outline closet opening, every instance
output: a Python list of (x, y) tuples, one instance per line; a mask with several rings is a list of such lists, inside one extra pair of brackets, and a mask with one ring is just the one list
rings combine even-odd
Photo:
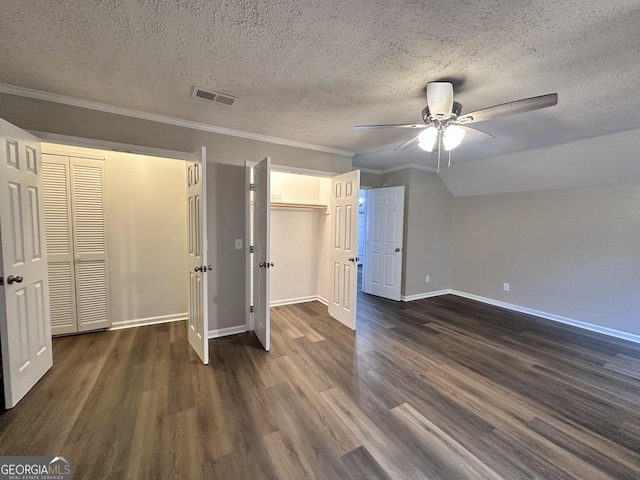
[(56, 336), (110, 329), (116, 329), (188, 319), (187, 257), (186, 161), (180, 159), (42, 142), (45, 235), (47, 246), (52, 334)]
[[(358, 210), (359, 170), (340, 175), (322, 172), (305, 171), (284, 167), (275, 167), (270, 170), (268, 186), (254, 178), (254, 170), (266, 162), (269, 170), (270, 158), (254, 166), (247, 161), (247, 188), (246, 238), (256, 251), (247, 250), (247, 303), (252, 306), (247, 311), (247, 329), (255, 332), (267, 351), (269, 342), (258, 322), (269, 324), (269, 312), (260, 303), (264, 293), (256, 279), (268, 285), (268, 308), (272, 307), (314, 301), (319, 301), (328, 307), (329, 314), (340, 322), (355, 330), (356, 325), (358, 257)], [(267, 246), (256, 233), (260, 228), (256, 215), (265, 215), (269, 218)], [(269, 210), (265, 210), (259, 203), (268, 195)], [(267, 265), (268, 275), (262, 270)]]

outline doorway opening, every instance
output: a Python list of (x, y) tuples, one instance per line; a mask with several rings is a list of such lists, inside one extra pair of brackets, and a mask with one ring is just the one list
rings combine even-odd
[[(44, 210), (48, 256), (52, 335), (72, 334), (108, 328), (117, 329), (186, 319), (188, 294), (185, 280), (187, 240), (186, 161), (180, 159), (42, 142)], [(101, 171), (101, 176), (91, 176), (91, 172)]]
[[(247, 251), (247, 304), (253, 307), (247, 311), (247, 329), (255, 332), (264, 347), (268, 350), (268, 335), (263, 339), (263, 317), (268, 323), (269, 307), (317, 300), (328, 306), (330, 315), (355, 330), (357, 302), (357, 267), (359, 170), (339, 175), (322, 172), (294, 171), (290, 168), (276, 167), (267, 174), (262, 173), (269, 181), (260, 181), (251, 170), (263, 172), (266, 159), (254, 166), (249, 164), (247, 179), (246, 236), (254, 250)], [(266, 216), (269, 223), (265, 226), (259, 216)], [(266, 281), (268, 296), (262, 291)], [(267, 234), (261, 239), (261, 231)]]

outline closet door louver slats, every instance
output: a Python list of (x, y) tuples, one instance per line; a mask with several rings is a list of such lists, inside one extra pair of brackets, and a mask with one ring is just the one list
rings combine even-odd
[(104, 183), (104, 162), (75, 158), (71, 158), (73, 226), (73, 234), (76, 258), (76, 275), (78, 328), (79, 332), (109, 327), (110, 323), (108, 307), (108, 285), (107, 252)]
[(53, 155), (43, 155), (43, 183), (46, 235), (49, 257), (49, 278), (51, 305), (52, 333), (56, 335), (93, 330), (109, 327), (107, 250), (106, 230), (104, 168), (103, 161)]
[(104, 261), (88, 261), (77, 264), (78, 311), (81, 322), (81, 327), (85, 330), (89, 330), (100, 328), (108, 318), (107, 278), (106, 265)]
[(52, 336), (77, 332), (73, 259), (72, 233), (71, 220), (71, 204), (69, 178), (69, 158), (43, 154), (42, 174), (43, 178), (43, 201), (45, 224), (45, 233), (48, 257), (48, 272)]

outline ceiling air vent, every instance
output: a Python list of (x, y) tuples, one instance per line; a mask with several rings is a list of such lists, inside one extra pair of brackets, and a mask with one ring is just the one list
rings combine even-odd
[(194, 85), (192, 92), (192, 97), (199, 98), (219, 104), (229, 106), (233, 105), (237, 99), (228, 95), (223, 94), (203, 89)]

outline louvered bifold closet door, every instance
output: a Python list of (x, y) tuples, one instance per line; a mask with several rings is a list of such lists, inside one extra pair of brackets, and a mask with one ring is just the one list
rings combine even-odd
[(77, 332), (77, 324), (76, 313), (72, 231), (69, 157), (63, 156), (42, 154), (42, 164), (43, 200), (48, 263), (48, 272), (52, 335), (59, 335)]
[(71, 173), (71, 186), (73, 221), (73, 236), (75, 251), (75, 261), (77, 320), (79, 332), (110, 327), (107, 256), (105, 188), (104, 161), (72, 158), (70, 159)]

